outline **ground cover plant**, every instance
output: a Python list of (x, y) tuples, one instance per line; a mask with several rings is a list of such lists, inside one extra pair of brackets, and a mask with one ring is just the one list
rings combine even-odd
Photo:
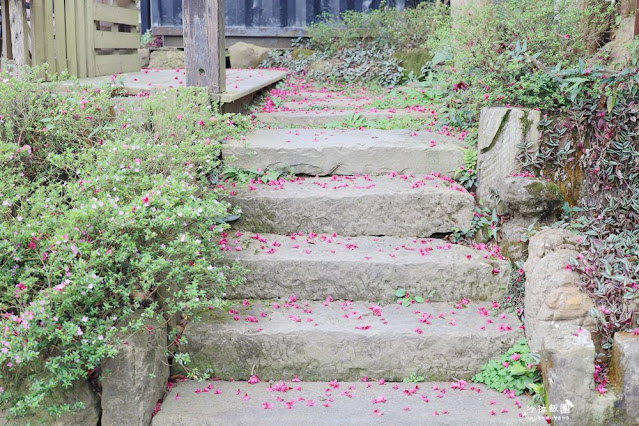
[[(0, 340), (0, 407), (18, 416), (42, 405), (51, 391), (69, 386), (98, 369), (103, 358), (116, 355), (116, 346), (123, 336), (136, 331), (142, 323), (127, 324), (135, 311), (142, 311), (144, 316), (164, 322), (164, 315), (180, 311), (192, 317), (199, 309), (221, 305), (225, 287), (240, 282), (218, 264), (225, 222), (232, 213), (227, 203), (220, 200), (212, 182), (218, 172), (220, 142), (249, 128), (249, 118), (217, 114), (201, 92), (184, 90), (135, 100), (130, 109), (117, 107), (110, 90), (90, 88), (66, 91), (59, 87), (38, 84), (39, 71), (22, 70), (19, 77), (3, 73), (0, 88), (0, 323), (4, 331)], [(45, 407), (54, 413), (69, 410), (70, 406)], [(165, 295), (161, 304), (157, 295), (161, 290)], [(171, 290), (173, 283), (180, 283), (179, 289)]]

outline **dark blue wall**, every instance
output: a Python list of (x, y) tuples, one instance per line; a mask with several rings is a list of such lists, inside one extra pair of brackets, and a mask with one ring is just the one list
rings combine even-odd
[[(282, 29), (302, 29), (315, 20), (318, 15), (325, 12), (333, 14), (338, 14), (347, 10), (365, 11), (379, 7), (380, 0), (226, 0), (226, 25), (234, 33), (241, 33), (242, 29), (259, 28), (266, 30), (260, 33), (265, 36), (271, 35), (275, 36), (282, 35)], [(151, 0), (151, 19), (153, 27), (167, 27), (182, 28), (182, 0)], [(427, 0), (394, 0), (387, 3), (402, 9)]]

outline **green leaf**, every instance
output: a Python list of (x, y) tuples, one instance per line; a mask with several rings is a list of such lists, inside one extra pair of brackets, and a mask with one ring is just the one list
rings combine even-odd
[(400, 288), (396, 290), (394, 294), (396, 298), (402, 298), (406, 295), (406, 291), (404, 288)]
[(520, 375), (524, 374), (528, 371), (526, 367), (520, 364), (515, 364), (511, 366), (510, 370), (510, 374), (515, 375)]
[(424, 298), (420, 296), (417, 296), (413, 299), (418, 303), (424, 303), (425, 299)]

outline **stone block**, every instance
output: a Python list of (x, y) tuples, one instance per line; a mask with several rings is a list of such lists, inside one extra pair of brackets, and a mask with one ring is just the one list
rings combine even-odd
[[(9, 418), (7, 412), (0, 412), (0, 425), (25, 426), (44, 425), (48, 426), (89, 425), (98, 425), (100, 421), (100, 400), (87, 380), (77, 382), (71, 387), (67, 389), (62, 388), (54, 390), (50, 396), (41, 402), (41, 409), (33, 414), (28, 416), (17, 418)], [(79, 410), (63, 414), (60, 416), (54, 416), (49, 414), (44, 407), (51, 405), (64, 404), (75, 404), (79, 402), (83, 404), (84, 408)]]
[(253, 68), (257, 68), (262, 61), (268, 56), (270, 49), (244, 42), (239, 42), (234, 44), (228, 49), (232, 68), (238, 69)]
[(477, 192), (480, 199), (486, 200), (492, 192), (498, 192), (500, 185), (505, 178), (515, 173), (520, 172), (521, 168), (518, 157), (522, 150), (522, 146), (530, 144), (531, 149), (537, 149), (539, 142), (539, 135), (538, 124), (541, 116), (539, 111), (527, 109), (497, 107), (483, 109), (481, 113), (478, 140), (478, 187)]
[(512, 213), (526, 217), (554, 218), (560, 213), (565, 200), (564, 196), (558, 185), (543, 179), (513, 176), (504, 178), (498, 187), (499, 197), (506, 211)]
[(617, 404), (616, 408), (618, 420), (625, 424), (639, 424), (639, 336), (629, 333), (617, 332), (614, 337), (610, 377), (611, 385), (617, 389), (619, 393), (620, 399)]
[(229, 198), (230, 202), (241, 209), (242, 217), (234, 226), (239, 229), (255, 232), (289, 235), (295, 232), (336, 233), (341, 236), (370, 236), (426, 237), (436, 234), (450, 233), (455, 229), (470, 229), (475, 207), (474, 199), (468, 192), (460, 191), (458, 186), (429, 175), (430, 180), (414, 178), (406, 179), (382, 177), (310, 178), (293, 182), (284, 182), (276, 186), (268, 185), (258, 185), (252, 188), (239, 190), (237, 195)]
[(120, 353), (115, 357), (104, 361), (102, 367), (102, 426), (145, 426), (150, 424), (155, 404), (163, 397), (169, 377), (169, 366), (166, 354), (167, 340), (167, 331), (166, 324), (144, 319), (144, 327), (127, 337), (123, 344), (118, 348)]

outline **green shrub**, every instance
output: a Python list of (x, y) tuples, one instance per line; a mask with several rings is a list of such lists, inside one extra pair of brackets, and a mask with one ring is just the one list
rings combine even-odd
[[(220, 200), (208, 180), (219, 165), (219, 140), (240, 133), (249, 124), (243, 119), (215, 114), (201, 92), (184, 90), (176, 94), (138, 100), (142, 107), (116, 114), (109, 91), (92, 89), (63, 91), (58, 87), (39, 85), (33, 73), (26, 72), (18, 79), (3, 73), (0, 87), (0, 325), (5, 332), (0, 340), (0, 407), (18, 415), (46, 404), (46, 395), (54, 388), (67, 386), (85, 377), (107, 357), (116, 355), (117, 334), (136, 310), (144, 310), (146, 316), (164, 321), (163, 313), (180, 311), (193, 316), (202, 308), (220, 305), (225, 287), (241, 281), (217, 264), (225, 219), (230, 213), (228, 204)], [(160, 307), (155, 294), (175, 284), (176, 289)]]

